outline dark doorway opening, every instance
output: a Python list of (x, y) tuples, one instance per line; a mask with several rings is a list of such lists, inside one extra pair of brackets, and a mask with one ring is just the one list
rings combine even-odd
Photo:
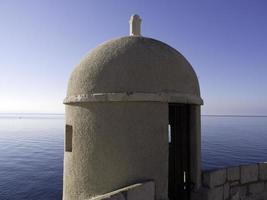
[(168, 183), (169, 185), (168, 190), (169, 200), (190, 200), (190, 186), (191, 188), (190, 179), (190, 120), (190, 105), (186, 104), (178, 104), (174, 103), (169, 105), (169, 176)]

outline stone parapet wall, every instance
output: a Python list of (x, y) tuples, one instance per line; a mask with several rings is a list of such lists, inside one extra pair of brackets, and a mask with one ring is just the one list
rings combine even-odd
[[(257, 163), (259, 164), (237, 166), (235, 167), (231, 167), (210, 171), (204, 171), (202, 174), (202, 186), (197, 192), (193, 192), (192, 195), (191, 200), (267, 200), (267, 163)], [(145, 182), (136, 184), (99, 196), (87, 200), (155, 200), (155, 183), (152, 181)]]
[(238, 167), (230, 167), (213, 171), (204, 171), (202, 175), (202, 187), (198, 193), (193, 194), (194, 199), (211, 200), (267, 200), (267, 163), (257, 163), (259, 164), (236, 166)]

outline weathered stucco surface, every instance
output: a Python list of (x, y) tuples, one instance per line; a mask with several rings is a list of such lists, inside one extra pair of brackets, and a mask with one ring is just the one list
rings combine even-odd
[(156, 195), (157, 199), (166, 199), (168, 188), (168, 127), (168, 103), (146, 102), (121, 102), (109, 103), (92, 103), (85, 105), (66, 106), (66, 124), (73, 126), (73, 141), (72, 152), (65, 152), (64, 159), (64, 189), (63, 200), (78, 200), (88, 198), (99, 195), (145, 180), (154, 180), (156, 185)]
[(200, 99), (200, 91), (197, 77), (193, 69), (187, 60), (177, 51), (163, 42), (149, 38), (135, 36), (131, 37), (129, 36), (109, 41), (99, 46), (89, 53), (73, 71), (69, 80), (67, 97), (89, 94), (102, 93), (168, 93), (185, 94), (193, 96)]

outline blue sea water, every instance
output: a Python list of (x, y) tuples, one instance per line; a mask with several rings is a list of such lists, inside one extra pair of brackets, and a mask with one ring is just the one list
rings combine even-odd
[[(25, 114), (0, 114), (0, 200), (60, 200), (62, 196), (63, 155), (64, 119), (64, 115)], [(202, 169), (214, 169), (229, 166), (267, 161), (267, 117), (228, 117), (202, 116)]]
[(64, 119), (63, 115), (12, 115), (2, 114), (0, 117), (0, 200), (60, 200), (62, 196), (63, 155), (63, 143)]
[(201, 147), (202, 155), (202, 168), (207, 170), (210, 169), (220, 168), (228, 166), (233, 166), (267, 161), (267, 117), (230, 117), (202, 116), (202, 149)]

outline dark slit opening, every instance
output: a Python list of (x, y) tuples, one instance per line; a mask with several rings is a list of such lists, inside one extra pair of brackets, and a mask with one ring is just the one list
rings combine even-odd
[(168, 195), (170, 200), (189, 200), (190, 198), (190, 147), (189, 114), (189, 105), (185, 104), (169, 104), (169, 164)]

